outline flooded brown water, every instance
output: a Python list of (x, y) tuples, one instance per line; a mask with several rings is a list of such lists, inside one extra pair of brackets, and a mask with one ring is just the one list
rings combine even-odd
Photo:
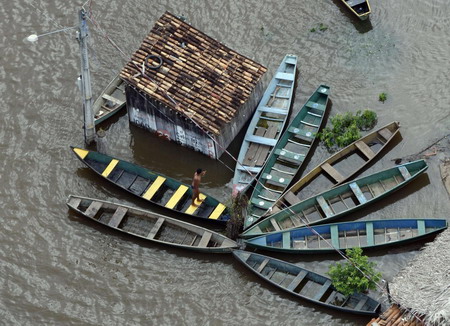
[[(79, 73), (78, 45), (72, 32), (45, 36), (33, 45), (23, 40), (32, 32), (43, 33), (76, 24), (80, 2), (17, 0), (0, 7), (1, 46), (0, 85), (1, 208), (0, 215), (0, 325), (230, 325), (362, 325), (370, 320), (320, 308), (295, 299), (263, 283), (227, 255), (215, 257), (156, 246), (107, 230), (68, 211), (64, 201), (70, 193), (123, 202), (145, 208), (151, 207), (103, 181), (85, 168), (70, 152), (69, 145), (83, 146), (82, 113), (75, 80)], [(269, 1), (112, 1), (94, 1), (92, 8), (96, 20), (129, 57), (157, 20), (166, 10), (186, 17), (191, 24), (241, 53), (267, 66), (266, 83), (287, 52), (299, 56), (299, 74), (293, 111), (297, 112), (318, 85), (324, 83), (331, 87), (332, 114), (369, 108), (377, 112), (380, 126), (394, 120), (401, 121), (401, 137), (382, 158), (363, 171), (363, 175), (393, 166), (393, 159), (418, 152), (436, 139), (448, 134), (450, 95), (448, 88), (450, 41), (450, 10), (446, 0), (409, 1), (372, 1), (373, 12), (369, 21), (359, 22), (337, 0)], [(107, 130), (108, 153), (190, 183), (194, 170), (200, 166), (209, 171), (201, 187), (223, 201), (229, 198), (232, 172), (221, 163), (171, 144), (129, 125), (127, 115), (123, 114), (104, 126)], [(428, 172), (396, 194), (345, 219), (380, 218), (448, 218), (450, 202), (440, 179), (438, 165), (441, 154), (430, 158)], [(92, 26), (91, 57), (93, 89), (96, 96), (126, 62)], [(418, 252), (422, 243), (368, 253), (376, 263), (389, 282)], [(339, 258), (335, 256), (276, 256), (322, 273)], [(327, 157), (328, 153), (319, 145), (308, 162), (307, 171)], [(325, 31), (309, 32), (321, 23), (329, 28)], [(385, 104), (377, 100), (382, 91), (389, 95)], [(236, 157), (240, 138), (229, 148)], [(224, 162), (233, 169), (233, 160), (223, 157)]]

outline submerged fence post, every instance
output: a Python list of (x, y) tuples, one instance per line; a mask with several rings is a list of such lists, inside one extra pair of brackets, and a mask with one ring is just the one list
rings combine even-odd
[(96, 137), (94, 119), (94, 115), (92, 107), (92, 95), (90, 73), (89, 66), (87, 42), (88, 32), (88, 27), (86, 21), (86, 14), (83, 8), (79, 12), (79, 30), (77, 34), (77, 38), (80, 47), (81, 67), (81, 90), (83, 102), (84, 127), (85, 143), (88, 145), (96, 141)]

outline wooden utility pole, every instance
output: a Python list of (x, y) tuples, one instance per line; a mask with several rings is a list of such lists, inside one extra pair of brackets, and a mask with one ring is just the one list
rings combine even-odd
[(86, 13), (83, 8), (79, 12), (79, 31), (77, 31), (77, 38), (80, 47), (81, 67), (81, 90), (83, 102), (84, 126), (85, 143), (88, 145), (96, 141), (96, 137), (94, 119), (94, 115), (92, 107), (92, 95), (90, 74), (87, 43), (88, 32), (88, 28), (86, 20)]

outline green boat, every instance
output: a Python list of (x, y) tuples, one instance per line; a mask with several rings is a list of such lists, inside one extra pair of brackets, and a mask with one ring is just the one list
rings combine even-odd
[(388, 195), (404, 186), (424, 172), (428, 167), (424, 160), (416, 161), (396, 166), (392, 168), (346, 183), (295, 204), (265, 218), (246, 230), (240, 237), (248, 238), (264, 234), (288, 230), (304, 226), (325, 223), (366, 206)]
[(381, 303), (362, 293), (356, 293), (346, 296), (337, 290), (332, 284), (331, 279), (314, 272), (301, 267), (295, 264), (256, 253), (239, 250), (233, 250), (234, 257), (259, 277), (276, 287), (296, 297), (307, 301), (314, 304), (347, 313), (371, 316), (375, 316), (380, 308)]
[(75, 147), (71, 148), (77, 158), (102, 177), (132, 194), (137, 196), (159, 206), (166, 208), (186, 216), (196, 217), (205, 220), (225, 224), (230, 217), (227, 207), (216, 199), (203, 193), (200, 194), (201, 203), (196, 201), (196, 205), (192, 205), (192, 188), (188, 185), (182, 183), (176, 180), (131, 163), (103, 154), (97, 152)]
[(244, 229), (258, 221), (283, 193), (302, 166), (316, 138), (316, 135), (322, 124), (327, 107), (329, 95), (329, 87), (325, 85), (320, 85), (307, 101), (282, 135), (269, 156), (268, 159), (261, 172), (257, 183), (250, 198), (249, 212), (244, 221)]
[(377, 220), (337, 223), (298, 228), (260, 236), (245, 240), (246, 244), (250, 247), (271, 251), (287, 253), (313, 254), (322, 253), (331, 253), (337, 250), (343, 250), (357, 247), (365, 249), (370, 249), (403, 244), (422, 239), (436, 234), (448, 228), (446, 219), (390, 219), (388, 220)]

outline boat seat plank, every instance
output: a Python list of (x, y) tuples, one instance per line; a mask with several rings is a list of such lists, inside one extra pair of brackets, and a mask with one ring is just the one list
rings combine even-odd
[(269, 139), (265, 137), (252, 135), (247, 137), (247, 140), (254, 143), (271, 146), (275, 146), (277, 142), (277, 140), (273, 139)]
[(352, 183), (349, 184), (349, 185), (351, 189), (360, 203), (361, 204), (363, 204), (367, 202), (367, 199), (362, 192), (359, 186), (354, 182)]
[(196, 198), (195, 203), (197, 206), (192, 205), (192, 204), (186, 209), (185, 213), (188, 214), (193, 215), (191, 214), (195, 213), (203, 201), (206, 197), (207, 196), (201, 193), (199, 194), (200, 202), (199, 202)]
[(298, 203), (302, 201), (291, 191), (287, 191), (283, 196), (283, 198), (288, 204), (293, 205), (297, 204)]
[(324, 111), (326, 107), (325, 106), (325, 105), (315, 102), (311, 101), (310, 101), (309, 100), (306, 104), (306, 108), (307, 107), (318, 110)]
[(121, 106), (122, 105), (126, 102), (122, 100), (121, 100), (107, 94), (102, 94), (102, 98), (108, 101), (110, 101), (117, 105)]
[(318, 128), (319, 128), (319, 125), (313, 124), (305, 121), (301, 121), (301, 123), (311, 127)]
[(366, 222), (366, 227), (367, 245), (369, 246), (373, 246), (375, 243), (374, 236), (374, 232), (373, 223), (371, 222)]
[(358, 303), (355, 307), (354, 309), (357, 310), (361, 310), (364, 305), (365, 305), (368, 300), (369, 297), (368, 296), (364, 296)]
[(220, 202), (208, 218), (210, 219), (214, 219), (214, 220), (218, 219), (226, 208), (226, 206), (221, 203)]
[(267, 182), (271, 184), (276, 185), (287, 186), (290, 182), (292, 179), (292, 177), (291, 176), (281, 177), (273, 177), (271, 174), (267, 173), (262, 173), (264, 174), (260, 177), (263, 179)]
[(351, 0), (347, 1), (348, 4), (352, 7), (365, 3), (368, 0)]
[(274, 227), (276, 231), (281, 231), (281, 229), (278, 224), (276, 220), (272, 218), (270, 218), (271, 225)]
[(295, 277), (287, 287), (287, 290), (292, 291), (294, 291), (296, 287), (300, 284), (307, 275), (309, 273), (305, 270), (301, 270), (299, 274)]
[(259, 108), (256, 110), (263, 112), (278, 114), (282, 115), (284, 114), (285, 116), (288, 112), (288, 110), (286, 109), (276, 108), (264, 106)]
[(111, 161), (102, 173), (103, 178), (104, 177), (108, 177), (108, 176), (116, 166), (119, 162), (120, 161), (116, 159), (112, 159)]
[(392, 137), (392, 133), (388, 128), (384, 128), (378, 132), (379, 134), (380, 135), (387, 141)]
[(98, 212), (102, 206), (104, 204), (100, 203), (102, 202), (92, 201), (88, 208), (86, 210), (84, 214), (87, 216), (93, 219)]
[(340, 248), (339, 239), (339, 237), (338, 226), (334, 224), (330, 226), (331, 240), (332, 244), (334, 248)]
[(211, 232), (205, 231), (203, 234), (201, 239), (198, 245), (198, 247), (202, 248), (206, 248), (210, 240), (211, 240), (212, 234)]
[(331, 285), (331, 280), (326, 280), (326, 281), (322, 286), (318, 292), (316, 294), (314, 298), (314, 300), (320, 301), (320, 300), (329, 288)]
[(275, 76), (276, 79), (278, 79), (292, 81), (294, 80), (294, 75), (293, 73), (289, 73), (277, 72)]
[(283, 243), (282, 247), (286, 249), (292, 248), (291, 247), (291, 233), (288, 231), (282, 233), (282, 243)]
[(263, 272), (262, 271), (268, 263), (271, 260), (268, 258), (266, 258), (260, 265), (256, 271), (259, 273)]
[(159, 189), (166, 179), (166, 178), (159, 176), (155, 179), (155, 180), (143, 195), (142, 197), (145, 199), (150, 200), (154, 196), (158, 189)]
[(76, 209), (78, 209), (79, 206), (81, 202), (81, 198), (71, 197), (69, 202), (68, 204)]
[(119, 206), (116, 210), (108, 223), (109, 226), (116, 228), (118, 227), (125, 216), (128, 210), (127, 208), (120, 206)]
[(163, 224), (165, 220), (166, 219), (162, 217), (158, 218), (158, 219), (153, 227), (147, 236), (147, 238), (152, 239), (154, 238), (160, 229)]
[(188, 187), (184, 185), (180, 185), (179, 187), (172, 196), (169, 200), (165, 206), (165, 207), (173, 209), (181, 199), (188, 189)]
[(355, 145), (369, 160), (376, 156), (375, 154), (372, 150), (367, 144), (362, 141), (357, 141), (355, 144)]
[(263, 209), (267, 210), (268, 209), (272, 206), (273, 202), (256, 198), (252, 198), (251, 203), (256, 206)]
[(398, 168), (402, 175), (405, 180), (409, 180), (407, 179), (411, 178), (411, 175), (408, 170), (405, 166), (399, 166)]
[(424, 235), (426, 233), (425, 222), (424, 220), (418, 220), (417, 223), (418, 235)]
[(344, 177), (334, 168), (328, 163), (325, 163), (321, 165), (321, 168), (333, 178), (338, 183), (343, 181), (344, 179)]
[(334, 215), (334, 214), (331, 208), (326, 201), (323, 196), (319, 196), (315, 198), (322, 209), (326, 216), (326, 217), (330, 217)]
[(291, 126), (293, 127), (288, 128), (288, 131), (296, 135), (297, 136), (306, 138), (310, 140), (310, 139), (314, 138), (314, 136), (313, 132), (295, 127)]

